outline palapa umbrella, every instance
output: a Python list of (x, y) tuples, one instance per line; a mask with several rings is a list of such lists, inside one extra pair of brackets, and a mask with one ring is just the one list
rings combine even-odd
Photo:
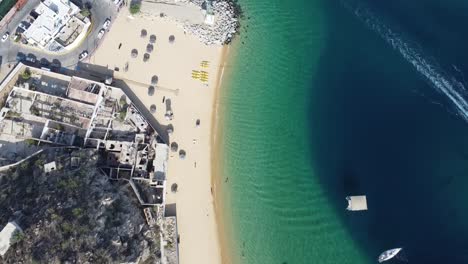
[(152, 44), (147, 44), (146, 50), (149, 54), (150, 53), (153, 51), (154, 47)]
[(153, 76), (152, 76), (151, 80), (151, 84), (154, 85), (156, 85), (158, 82), (158, 77), (159, 76), (155, 75)]
[(178, 148), (178, 144), (176, 142), (172, 142), (170, 146), (172, 152), (177, 152)]
[(156, 111), (156, 107), (153, 103), (150, 107), (150, 111), (151, 113), (155, 113)]
[(145, 53), (143, 57), (143, 61), (145, 62), (149, 60), (150, 56), (150, 54), (149, 53)]
[(155, 89), (155, 87), (153, 86), (149, 86), (148, 89), (148, 95), (150, 96), (154, 95)]
[(138, 52), (137, 49), (132, 49), (131, 53), (131, 57), (134, 58), (136, 58), (138, 56)]
[(174, 128), (172, 124), (169, 124), (166, 129), (166, 131), (168, 134), (172, 134), (174, 132)]
[(177, 192), (178, 188), (178, 187), (177, 183), (173, 183), (171, 186), (171, 190), (173, 193)]
[(186, 158), (186, 154), (185, 150), (180, 150), (179, 153), (179, 158), (181, 159), (185, 159)]
[(174, 35), (170, 35), (169, 38), (169, 42), (172, 43), (175, 41), (175, 36)]

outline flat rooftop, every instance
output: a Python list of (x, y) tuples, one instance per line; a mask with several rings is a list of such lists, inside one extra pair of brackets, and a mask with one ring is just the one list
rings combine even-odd
[(21, 232), (21, 228), (14, 222), (9, 222), (2, 230), (0, 233), (0, 256), (4, 256), (8, 250), (11, 244), (11, 240), (16, 232)]

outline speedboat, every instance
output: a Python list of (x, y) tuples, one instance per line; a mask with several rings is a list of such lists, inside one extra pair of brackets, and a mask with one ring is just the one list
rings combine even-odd
[(389, 260), (396, 256), (402, 249), (403, 248), (393, 248), (395, 249), (391, 249), (387, 250), (380, 254), (379, 258), (378, 259), (379, 263)]

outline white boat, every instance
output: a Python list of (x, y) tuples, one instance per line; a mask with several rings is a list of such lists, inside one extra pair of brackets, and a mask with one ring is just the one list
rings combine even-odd
[(391, 249), (387, 250), (380, 254), (380, 255), (378, 259), (379, 263), (389, 260), (396, 256), (402, 249), (403, 248), (393, 248), (395, 249)]

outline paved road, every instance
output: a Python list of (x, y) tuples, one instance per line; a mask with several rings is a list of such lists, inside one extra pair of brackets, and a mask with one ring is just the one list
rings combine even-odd
[[(16, 62), (16, 55), (20, 52), (26, 54), (33, 53), (38, 60), (44, 58), (51, 62), (54, 60), (58, 60), (61, 64), (62, 67), (73, 69), (78, 62), (78, 56), (82, 51), (86, 50), (91, 54), (98, 46), (99, 42), (96, 36), (107, 18), (115, 18), (117, 14), (117, 9), (111, 0), (92, 0), (91, 3), (92, 7), (91, 10), (93, 23), (91, 32), (85, 40), (75, 49), (65, 54), (55, 54), (30, 47), (14, 42), (10, 39), (3, 43), (0, 43), (0, 55), (2, 58), (1, 64)], [(39, 4), (40, 0), (29, 0), (23, 8), (18, 12), (15, 15), (6, 28), (0, 30), (0, 37), (8, 31), (12, 35), (21, 21)]]

